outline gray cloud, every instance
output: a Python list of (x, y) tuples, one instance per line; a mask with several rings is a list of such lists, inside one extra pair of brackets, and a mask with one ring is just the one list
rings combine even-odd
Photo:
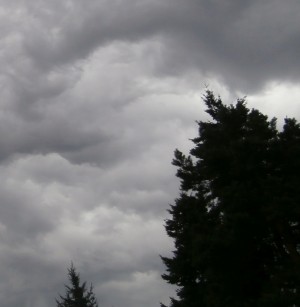
[[(117, 196), (118, 183), (106, 183), (109, 172), (87, 165), (73, 165), (59, 156), (53, 154), (49, 156), (28, 156), (2, 167), (1, 178), (3, 185), (1, 189), (1, 221), (0, 260), (3, 266), (1, 270), (7, 278), (3, 278), (0, 284), (1, 288), (10, 290), (1, 292), (6, 296), (1, 298), (4, 306), (13, 306), (20, 300), (35, 307), (41, 304), (50, 305), (58, 291), (62, 291), (66, 276), (65, 272), (72, 259), (83, 272), (83, 276), (93, 282), (100, 298), (109, 302), (122, 302), (122, 296), (134, 297), (136, 288), (141, 286), (140, 280), (135, 277), (146, 276), (145, 286), (158, 283), (168, 292), (168, 288), (159, 278), (162, 265), (158, 256), (160, 252), (167, 253), (169, 245), (167, 238), (161, 235), (163, 231), (163, 219), (157, 215), (143, 214), (143, 210), (138, 208), (138, 204), (130, 208), (126, 199), (131, 194), (133, 199), (137, 197), (150, 205), (153, 200), (162, 201), (160, 194), (154, 200), (150, 191), (146, 192), (133, 191), (127, 194), (123, 191), (125, 200), (118, 202), (110, 201)], [(126, 287), (125, 293), (114, 294), (119, 284), (121, 288)], [(144, 240), (150, 234), (156, 245)], [(155, 299), (154, 292), (149, 300), (150, 291), (145, 297), (149, 299), (148, 304)], [(15, 295), (11, 302), (7, 295), (8, 292)], [(130, 289), (129, 284), (134, 285)]]
[(297, 55), (299, 51), (299, 34), (297, 30), (299, 26), (299, 2), (291, 1), (283, 3), (276, 1), (250, 1), (241, 3), (237, 1), (186, 1), (178, 7), (178, 11), (183, 7), (181, 19), (176, 22), (166, 35), (167, 39), (166, 53), (163, 70), (171, 74), (178, 74), (191, 69), (201, 70), (209, 75), (215, 75), (223, 82), (235, 90), (242, 90), (248, 92), (262, 88), (266, 83), (274, 80), (295, 81), (299, 82), (299, 77), (297, 65)]

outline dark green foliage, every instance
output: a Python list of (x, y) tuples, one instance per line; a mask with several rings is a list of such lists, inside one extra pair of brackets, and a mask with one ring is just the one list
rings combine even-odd
[(80, 277), (72, 263), (72, 265), (68, 271), (68, 275), (71, 285), (69, 286), (66, 285), (66, 293), (65, 297), (60, 295), (60, 299), (56, 301), (58, 307), (98, 307), (97, 300), (94, 294), (92, 284), (89, 289), (89, 291), (86, 287), (86, 282), (80, 284)]
[(208, 113), (213, 119), (209, 122), (199, 121), (199, 137), (192, 139), (195, 145), (188, 157), (176, 149), (173, 164), (178, 167), (177, 175), (181, 181), (181, 189), (179, 197), (169, 211), (172, 217), (166, 221), (167, 234), (175, 241), (175, 250), (172, 258), (162, 257), (168, 272), (162, 276), (167, 282), (178, 286), (178, 299), (172, 299), (171, 307), (233, 307), (300, 306), (300, 125), (293, 119), (286, 119), (282, 132), (277, 132), (275, 119), (270, 120), (257, 110), (247, 108), (244, 100), (238, 100), (236, 104), (228, 106), (223, 104), (220, 98), (216, 98), (211, 91), (207, 91), (204, 98)]

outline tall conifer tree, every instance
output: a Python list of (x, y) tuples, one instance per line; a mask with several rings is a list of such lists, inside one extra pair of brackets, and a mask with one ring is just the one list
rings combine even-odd
[(252, 307), (275, 306), (300, 306), (300, 125), (293, 119), (286, 119), (282, 132), (277, 132), (275, 119), (270, 120), (258, 110), (247, 108), (244, 99), (238, 100), (235, 105), (224, 105), (220, 98), (216, 98), (211, 91), (207, 91), (203, 98), (212, 121), (198, 121), (199, 136), (192, 140), (195, 145), (188, 157), (176, 149), (173, 164), (178, 168), (177, 175), (181, 180), (180, 195), (170, 209), (171, 218), (166, 221), (166, 231), (176, 244), (172, 258), (162, 257), (167, 269), (163, 277), (167, 282), (178, 286), (178, 298), (171, 300), (171, 307)]
[(68, 270), (68, 275), (71, 286), (66, 285), (66, 296), (60, 296), (60, 300), (56, 300), (57, 307), (98, 307), (97, 300), (94, 294), (92, 284), (88, 290), (85, 282), (80, 284), (80, 277), (72, 263), (70, 268)]

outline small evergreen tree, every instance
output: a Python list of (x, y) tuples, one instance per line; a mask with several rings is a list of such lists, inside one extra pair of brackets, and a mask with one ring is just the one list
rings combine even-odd
[(92, 283), (89, 289), (86, 288), (86, 282), (80, 284), (80, 276), (77, 272), (72, 262), (70, 269), (69, 267), (68, 271), (68, 275), (71, 286), (65, 285), (66, 291), (66, 296), (62, 296), (57, 300), (56, 298), (57, 307), (98, 307), (97, 300), (93, 292), (93, 288)]
[(300, 125), (293, 119), (286, 119), (282, 132), (277, 131), (275, 119), (270, 120), (257, 110), (247, 108), (244, 100), (238, 100), (235, 105), (224, 105), (220, 98), (216, 98), (211, 91), (207, 91), (203, 98), (212, 121), (199, 121), (199, 136), (192, 140), (195, 145), (188, 157), (176, 149), (173, 164), (178, 167), (177, 176), (181, 179), (180, 195), (170, 209), (171, 218), (166, 221), (166, 230), (169, 236), (174, 239), (175, 247), (173, 258), (162, 257), (168, 270), (162, 277), (169, 283), (178, 286), (178, 299), (172, 299), (171, 307), (277, 307), (300, 306)]

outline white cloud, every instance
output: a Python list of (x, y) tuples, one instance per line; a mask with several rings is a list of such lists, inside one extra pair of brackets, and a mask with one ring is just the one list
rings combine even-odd
[(267, 88), (262, 92), (258, 94), (247, 97), (247, 101), (249, 106), (257, 108), (262, 112), (268, 115), (270, 118), (275, 117), (278, 119), (278, 123), (279, 127), (283, 125), (284, 119), (286, 117), (299, 119), (300, 109), (300, 101), (299, 84), (297, 83), (274, 82), (269, 84)]

